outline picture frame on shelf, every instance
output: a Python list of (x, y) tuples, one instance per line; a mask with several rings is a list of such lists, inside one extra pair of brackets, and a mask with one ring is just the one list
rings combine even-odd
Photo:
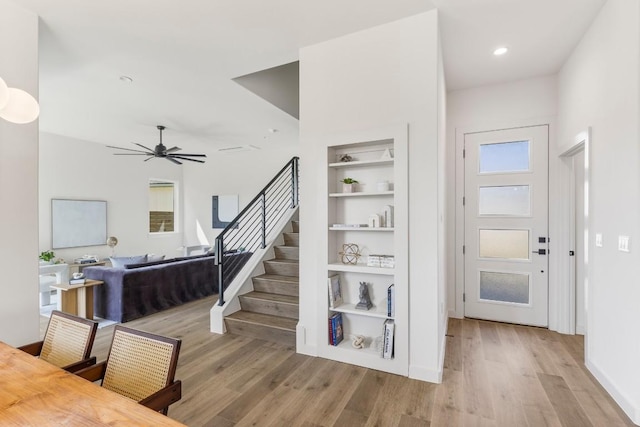
[(340, 275), (332, 275), (328, 280), (329, 308), (333, 309), (343, 304), (343, 299), (341, 286), (340, 279)]

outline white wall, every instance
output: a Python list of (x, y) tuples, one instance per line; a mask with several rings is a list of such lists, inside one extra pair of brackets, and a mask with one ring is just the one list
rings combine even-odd
[[(640, 344), (637, 331), (640, 320), (640, 287), (637, 282), (640, 275), (640, 157), (639, 104), (640, 10), (636, 0), (609, 0), (562, 69), (559, 75), (559, 146), (565, 148), (571, 144), (575, 135), (591, 126), (592, 130), (590, 161), (590, 213), (588, 224), (590, 231), (587, 300), (587, 366), (636, 424), (640, 424), (640, 371), (637, 364), (640, 359)], [(617, 251), (618, 235), (631, 236), (631, 253)], [(603, 247), (594, 247), (594, 233), (603, 233)]]
[[(208, 154), (206, 166), (189, 168), (184, 170), (185, 192), (184, 229), (186, 246), (212, 244), (222, 229), (212, 229), (212, 196), (238, 194), (240, 212), (257, 194), (280, 170), (293, 157), (298, 155), (298, 146), (288, 146), (260, 150), (231, 153), (212, 152)], [(303, 183), (300, 192), (305, 191)], [(310, 199), (314, 195), (309, 193)]]
[(301, 147), (301, 173), (305, 197), (301, 204), (300, 296), (301, 312), (300, 324), (305, 327), (305, 343), (297, 349), (308, 354), (317, 354), (317, 345), (324, 345), (325, 336), (316, 336), (317, 303), (315, 299), (319, 278), (326, 277), (326, 266), (319, 265), (317, 241), (323, 241), (319, 233), (326, 233), (326, 225), (321, 222), (317, 204), (313, 203), (313, 194), (323, 194), (326, 183), (319, 179), (326, 157), (326, 143), (319, 135), (349, 133), (392, 125), (409, 124), (409, 257), (410, 326), (409, 373), (412, 377), (439, 382), (441, 373), (438, 304), (445, 296), (438, 293), (439, 267), (438, 237), (438, 143), (438, 18), (436, 10), (352, 34), (302, 49), (300, 53), (301, 117), (300, 123)]
[[(448, 294), (447, 299), (450, 316), (463, 317), (462, 295), (463, 285), (462, 270), (456, 271), (456, 257), (461, 258), (463, 226), (460, 194), (456, 195), (456, 183), (460, 184), (464, 173), (460, 170), (462, 153), (460, 144), (456, 148), (456, 138), (460, 138), (463, 132), (500, 129), (533, 124), (544, 124), (552, 122), (556, 114), (557, 92), (557, 84), (556, 77), (552, 76), (449, 92), (447, 100), (447, 158), (446, 162), (447, 184), (447, 209), (451, 220), (447, 224), (448, 246), (447, 250)], [(553, 125), (550, 132), (552, 141), (555, 130)], [(549, 221), (553, 223), (553, 215)], [(454, 214), (457, 219), (453, 220)]]
[[(0, 285), (0, 340), (12, 345), (20, 345), (37, 340), (39, 335), (38, 290), (38, 137), (38, 121), (25, 125), (13, 124), (0, 119), (0, 237), (0, 270), (3, 276)], [(0, 1), (0, 76), (9, 86), (23, 89), (38, 98), (38, 16), (26, 11), (5, 0)]]
[[(155, 159), (145, 162), (138, 156), (113, 156), (114, 150), (99, 144), (46, 133), (40, 135), (39, 220), (40, 228), (39, 245), (40, 251), (51, 249), (51, 198), (107, 200), (107, 235), (118, 237), (118, 244), (115, 248), (116, 256), (132, 256), (150, 253), (163, 254), (168, 258), (183, 255), (178, 249), (183, 245), (183, 235), (178, 225), (178, 232), (154, 235), (148, 233), (149, 179), (164, 179), (177, 182), (179, 199), (182, 207), (185, 190), (182, 178), (183, 169), (190, 167), (196, 168), (201, 165), (179, 166), (161, 159)], [(98, 255), (102, 258), (110, 256), (111, 250), (105, 243), (101, 246), (61, 249), (55, 249), (56, 257), (64, 259), (68, 262), (84, 254)], [(178, 210), (178, 222), (182, 223), (182, 210)]]

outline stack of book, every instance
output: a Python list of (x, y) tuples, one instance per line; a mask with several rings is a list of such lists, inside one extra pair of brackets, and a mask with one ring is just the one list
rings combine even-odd
[(394, 320), (388, 319), (384, 322), (383, 331), (383, 346), (382, 357), (385, 359), (392, 359), (394, 356)]
[(330, 345), (336, 346), (342, 341), (344, 337), (343, 330), (343, 322), (341, 313), (335, 313), (328, 319), (329, 341)]
[(69, 280), (69, 284), (72, 285), (86, 284), (85, 283), (85, 277), (82, 277), (78, 278), (72, 278)]

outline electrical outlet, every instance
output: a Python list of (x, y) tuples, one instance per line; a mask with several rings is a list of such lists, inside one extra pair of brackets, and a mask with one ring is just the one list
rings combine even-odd
[(619, 238), (618, 246), (618, 250), (624, 252), (630, 252), (630, 246), (629, 248), (630, 240), (629, 236), (618, 236)]
[(603, 237), (602, 233), (596, 233), (595, 236), (595, 246), (598, 247), (603, 247)]

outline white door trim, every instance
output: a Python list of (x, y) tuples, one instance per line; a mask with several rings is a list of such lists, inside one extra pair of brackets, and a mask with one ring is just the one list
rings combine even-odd
[[(553, 189), (555, 163), (557, 162), (555, 133), (556, 129), (556, 121), (554, 116), (547, 116), (525, 120), (517, 120), (494, 123), (477, 123), (455, 128), (455, 257), (455, 278), (454, 276), (455, 296), (453, 304), (449, 303), (449, 317), (464, 318), (464, 312), (463, 296), (464, 290), (464, 256), (462, 251), (465, 236), (463, 199), (465, 190), (464, 185), (464, 161), (463, 157), (464, 143), (464, 134), (472, 133), (544, 125), (549, 126), (549, 186)], [(556, 306), (555, 277), (552, 271), (556, 254), (553, 250), (549, 256), (549, 329), (557, 331), (556, 318), (552, 314), (552, 307)], [(554, 217), (549, 215), (549, 234), (551, 237), (556, 222)], [(551, 203), (552, 197), (551, 191), (549, 197)]]
[[(559, 266), (567, 280), (561, 280), (557, 286), (558, 310), (558, 332), (569, 334), (575, 334), (576, 330), (576, 287), (574, 262), (568, 255), (568, 250), (575, 248), (575, 167), (585, 167), (585, 208), (587, 212), (591, 212), (590, 199), (590, 142), (591, 128), (577, 134), (572, 142), (565, 146), (559, 155), (563, 167), (559, 178), (560, 198), (569, 202), (559, 213), (561, 216), (560, 221), (567, 226), (563, 228), (564, 232), (558, 236), (560, 247), (565, 248), (564, 255)], [(590, 273), (589, 261), (590, 219), (585, 222), (586, 230), (584, 248), (583, 247), (586, 264), (585, 275), (585, 297), (588, 305), (588, 288)], [(576, 165), (572, 157), (583, 149), (585, 160), (585, 165)], [(588, 349), (587, 341), (588, 321), (588, 309), (585, 316), (585, 359)]]

